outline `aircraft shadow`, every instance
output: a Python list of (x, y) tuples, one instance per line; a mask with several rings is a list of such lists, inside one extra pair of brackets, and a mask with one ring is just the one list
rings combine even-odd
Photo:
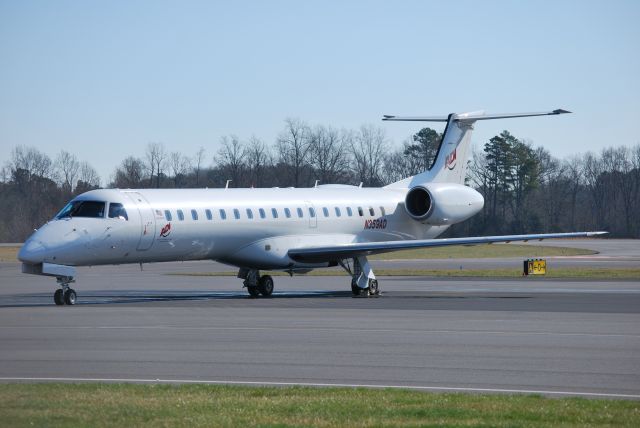
[[(461, 294), (426, 291), (422, 292), (397, 292), (390, 294), (384, 293), (380, 296), (368, 297), (354, 297), (350, 291), (325, 291), (321, 290), (305, 291), (286, 291), (276, 292), (270, 297), (263, 297), (253, 298), (244, 291), (230, 292), (173, 292), (141, 291), (109, 292), (89, 292), (79, 294), (75, 306), (104, 305), (119, 305), (142, 304), (164, 302), (186, 302), (231, 300), (236, 301), (250, 300), (265, 301), (299, 299), (329, 299), (344, 298), (371, 300), (381, 299), (386, 300), (424, 299), (434, 301), (460, 301), (470, 299), (530, 299), (533, 297), (526, 295), (516, 295), (489, 293), (467, 293)], [(36, 294), (25, 294), (0, 296), (0, 308), (33, 307), (49, 307), (54, 306), (51, 294), (47, 293), (38, 293)]]

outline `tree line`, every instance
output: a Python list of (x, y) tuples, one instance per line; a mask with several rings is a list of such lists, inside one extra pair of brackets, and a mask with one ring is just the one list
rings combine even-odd
[[(117, 165), (105, 187), (132, 188), (255, 187), (309, 187), (317, 183), (338, 183), (371, 186), (381, 186), (429, 169), (437, 152), (443, 134), (427, 127), (410, 136), (398, 147), (394, 146), (380, 127), (365, 125), (356, 130), (338, 129), (324, 125), (312, 125), (297, 119), (287, 119), (282, 131), (271, 145), (254, 136), (244, 141), (234, 135), (221, 137), (219, 150), (209, 154), (203, 146), (191, 156), (179, 151), (171, 151), (161, 142), (148, 143), (142, 157), (128, 156)], [(591, 230), (606, 230), (619, 237), (640, 237), (637, 213), (640, 209), (640, 145), (607, 148), (598, 153), (588, 153), (560, 159), (505, 130), (473, 151), (466, 183), (484, 195), (486, 205), (480, 214), (448, 231), (448, 236)], [(102, 185), (100, 178), (91, 164), (62, 149), (54, 159), (34, 148), (18, 146), (11, 151), (10, 159), (0, 171), (0, 196), (4, 209), (0, 211), (0, 242), (21, 242), (36, 228), (51, 218), (70, 198)]]

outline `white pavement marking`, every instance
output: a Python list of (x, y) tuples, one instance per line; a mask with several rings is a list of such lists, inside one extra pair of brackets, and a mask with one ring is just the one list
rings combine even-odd
[(250, 385), (257, 386), (292, 386), (325, 387), (364, 388), (389, 389), (403, 389), (433, 391), (468, 392), (507, 393), (576, 396), (621, 398), (640, 399), (640, 394), (627, 394), (584, 391), (564, 391), (542, 390), (516, 389), (464, 387), (428, 386), (394, 385), (372, 384), (321, 383), (299, 382), (240, 381), (214, 380), (172, 379), (113, 378), (77, 378), (55, 377), (0, 377), (0, 382), (22, 381), (27, 382), (108, 382), (131, 383), (171, 383), (194, 384)]
[[(117, 326), (68, 326), (35, 325), (31, 326), (0, 326), (0, 330), (46, 329), (61, 330), (130, 330), (175, 330), (230, 331), (315, 331), (338, 332), (354, 332), (341, 327), (233, 327), (211, 326), (183, 326), (161, 325)], [(499, 335), (568, 336), (591, 337), (611, 337), (640, 338), (640, 334), (608, 333), (553, 332), (517, 331), (468, 330), (427, 330), (405, 329), (374, 329), (360, 328), (356, 330), (361, 333), (393, 333), (397, 332), (425, 334), (486, 334)]]

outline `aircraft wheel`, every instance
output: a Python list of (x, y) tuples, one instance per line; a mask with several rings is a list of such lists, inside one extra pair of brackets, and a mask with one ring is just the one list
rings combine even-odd
[(358, 287), (356, 280), (352, 280), (351, 285), (351, 289), (352, 293), (354, 296), (358, 296), (361, 294), (361, 290), (360, 287)]
[(76, 294), (74, 290), (69, 288), (64, 294), (64, 302), (68, 305), (74, 305), (76, 301)]
[(247, 290), (250, 296), (254, 298), (258, 297), (260, 294), (258, 287), (254, 286), (250, 287), (247, 287)]
[(61, 289), (59, 289), (55, 291), (54, 296), (54, 301), (56, 305), (64, 305), (64, 299), (63, 290)]
[(258, 282), (258, 287), (257, 287), (259, 291), (263, 296), (267, 297), (271, 296), (274, 288), (274, 282), (271, 276), (269, 275), (264, 275), (262, 276), (261, 276)]
[(374, 279), (370, 279), (372, 280), (369, 280), (369, 294), (372, 295), (377, 295), (379, 294), (379, 290), (378, 281)]

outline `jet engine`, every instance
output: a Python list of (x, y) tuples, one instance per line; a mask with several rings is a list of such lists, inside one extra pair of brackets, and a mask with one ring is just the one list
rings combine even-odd
[(414, 219), (430, 225), (449, 225), (458, 223), (471, 217), (483, 208), (484, 202), (482, 195), (472, 188), (460, 184), (450, 183), (429, 183), (413, 187), (408, 192), (405, 199), (405, 207), (408, 214)]

